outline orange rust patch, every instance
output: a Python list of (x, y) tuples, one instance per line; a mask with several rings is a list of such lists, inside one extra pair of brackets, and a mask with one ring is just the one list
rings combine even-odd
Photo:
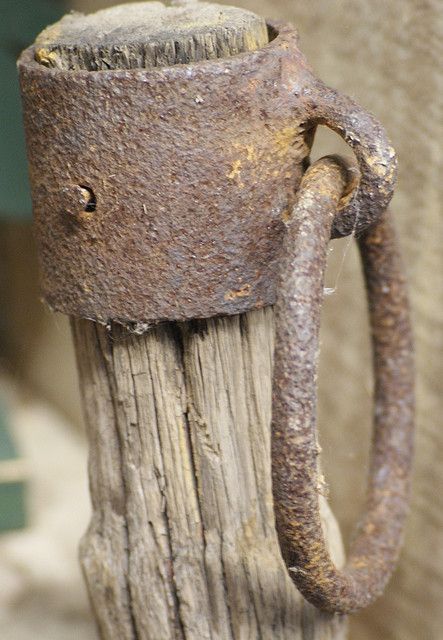
[(288, 223), (291, 219), (291, 212), (288, 210), (290, 209), (286, 209), (282, 212), (281, 217), (281, 218), (284, 223)]
[(242, 165), (241, 160), (237, 159), (232, 163), (232, 167), (231, 171), (227, 174), (227, 178), (231, 180), (235, 178), (240, 176), (241, 168)]
[(244, 284), (243, 286), (236, 290), (231, 290), (227, 292), (226, 293), (224, 297), (225, 300), (233, 300), (240, 297), (246, 297), (250, 295), (251, 291), (251, 285), (249, 284)]
[(278, 154), (280, 156), (288, 154), (288, 150), (293, 144), (295, 139), (299, 134), (299, 127), (286, 127), (276, 132), (274, 137), (275, 147), (274, 153)]

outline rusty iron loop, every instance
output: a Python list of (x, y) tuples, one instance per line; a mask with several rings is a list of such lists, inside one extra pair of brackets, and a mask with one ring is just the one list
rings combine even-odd
[(397, 159), (395, 150), (380, 122), (351, 98), (325, 85), (321, 80), (312, 75), (309, 81), (305, 80), (309, 88), (307, 100), (307, 111), (311, 114), (310, 121), (314, 126), (325, 125), (339, 135), (353, 149), (360, 174), (358, 180), (354, 179), (340, 200), (338, 207), (338, 214), (332, 223), (331, 238), (343, 237), (353, 233), (358, 236), (381, 218), (391, 199), (397, 176)]
[(408, 504), (413, 444), (414, 382), (413, 351), (406, 286), (393, 228), (387, 214), (375, 225), (361, 235), (358, 240), (366, 287), (371, 326), (375, 391), (373, 440), (366, 505), (350, 548), (347, 563), (342, 569), (335, 566), (329, 554), (320, 516), (320, 493), (319, 449), (316, 422), (316, 384), (321, 302), (323, 297), (323, 282), (330, 232), (346, 180), (346, 170), (335, 158), (324, 158), (313, 165), (303, 177), (296, 204), (284, 238), (276, 313), (276, 338), (273, 395), (272, 443), (272, 474), (276, 525), (283, 556), (294, 582), (304, 596), (314, 605), (331, 612), (350, 613), (368, 605), (381, 593), (393, 570), (398, 556)]

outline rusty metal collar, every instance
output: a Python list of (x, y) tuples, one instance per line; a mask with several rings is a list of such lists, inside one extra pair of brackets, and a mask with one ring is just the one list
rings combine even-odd
[(275, 303), (278, 265), (285, 220), (292, 208), (317, 123), (323, 123), (337, 131), (355, 151), (361, 175), (358, 186), (341, 201), (341, 213), (333, 226), (333, 236), (361, 231), (378, 218), (392, 195), (396, 167), (394, 151), (379, 123), (349, 99), (329, 89), (314, 77), (297, 45), (297, 32), (290, 24), (269, 23), (273, 39), (262, 49), (227, 58), (161, 68), (96, 71), (73, 71), (49, 68), (37, 63), (33, 47), (22, 53), (19, 64), (43, 299), (55, 310), (101, 322), (116, 321), (146, 329), (154, 321), (187, 319), (237, 313)]

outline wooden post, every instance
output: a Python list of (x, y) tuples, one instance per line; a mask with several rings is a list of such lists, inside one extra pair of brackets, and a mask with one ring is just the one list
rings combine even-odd
[[(274, 309), (268, 308), (239, 315), (182, 323), (165, 323), (137, 336), (116, 325), (109, 329), (85, 319), (72, 320), (90, 447), (89, 473), (93, 510), (91, 525), (81, 544), (81, 561), (100, 635), (107, 640), (182, 640), (226, 639), (337, 640), (345, 637), (345, 619), (319, 612), (304, 601), (292, 583), (282, 559), (275, 531), (270, 474), (270, 431)], [(263, 19), (241, 10), (225, 15), (229, 28), (219, 19), (228, 9), (215, 5), (191, 5), (169, 8), (152, 2), (150, 20), (146, 20), (146, 4), (132, 4), (87, 17), (73, 15), (44, 32), (37, 41), (39, 59), (44, 65), (98, 70), (113, 64), (120, 68), (157, 64), (168, 65), (197, 59), (231, 55), (264, 45), (268, 34)], [(339, 533), (325, 503), (325, 521), (337, 561), (342, 553)], [(116, 57), (111, 34), (127, 35), (127, 42)]]

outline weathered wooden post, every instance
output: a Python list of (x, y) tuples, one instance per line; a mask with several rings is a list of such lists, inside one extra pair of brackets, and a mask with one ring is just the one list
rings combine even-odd
[[(207, 4), (166, 7), (159, 3), (139, 3), (113, 8), (91, 16), (71, 15), (44, 31), (20, 61), (35, 211), (45, 297), (49, 305), (71, 315), (90, 444), (89, 472), (93, 511), (91, 524), (81, 546), (81, 560), (100, 635), (107, 639), (324, 639), (344, 639), (346, 622), (342, 616), (320, 612), (307, 603), (296, 590), (282, 558), (275, 529), (270, 460), (271, 389), (274, 340), (274, 303), (281, 239), (307, 159), (316, 122), (327, 122), (354, 146), (363, 174), (360, 188), (368, 203), (357, 222), (363, 229), (371, 214), (370, 177), (374, 168), (383, 202), (389, 199), (393, 168), (366, 143), (374, 132), (371, 120), (364, 121), (368, 134), (355, 128), (357, 108), (347, 117), (338, 114), (344, 105), (312, 81), (290, 27), (270, 24), (247, 11)], [(335, 562), (343, 561), (339, 533), (324, 501), (323, 524)], [(330, 211), (337, 205), (345, 180), (342, 170), (334, 168), (336, 190), (325, 201)], [(349, 195), (343, 204), (342, 231), (350, 231), (355, 222)]]

